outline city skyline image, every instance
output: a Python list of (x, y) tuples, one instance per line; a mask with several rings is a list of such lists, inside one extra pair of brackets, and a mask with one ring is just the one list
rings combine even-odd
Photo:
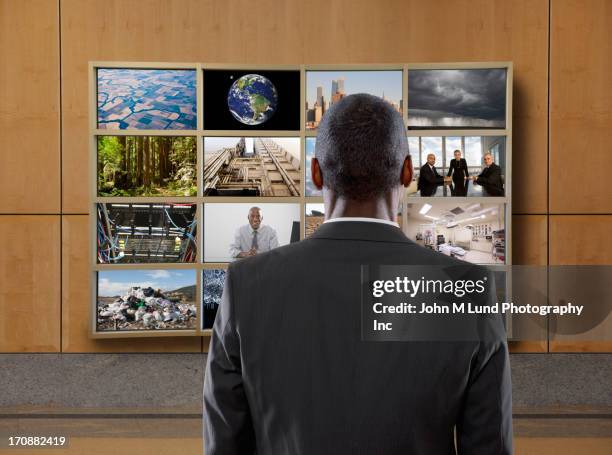
[(353, 70), (351, 71), (306, 71), (306, 129), (312, 130), (316, 129), (326, 111), (336, 102), (348, 95), (358, 93), (366, 93), (380, 97), (388, 101), (401, 114), (403, 110), (402, 89), (402, 70)]

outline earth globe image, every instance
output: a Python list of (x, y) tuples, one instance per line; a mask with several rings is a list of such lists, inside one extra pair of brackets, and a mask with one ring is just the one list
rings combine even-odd
[(275, 87), (270, 80), (263, 76), (256, 74), (248, 74), (241, 77), (234, 82), (229, 90), (227, 100), (229, 109), (234, 118), (245, 125), (259, 125), (269, 120), (274, 114), (277, 108), (278, 102), (278, 95)]

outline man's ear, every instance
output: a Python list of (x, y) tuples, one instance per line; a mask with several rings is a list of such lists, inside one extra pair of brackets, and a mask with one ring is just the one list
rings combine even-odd
[(407, 155), (405, 159), (402, 167), (400, 179), (401, 179), (401, 183), (404, 187), (408, 187), (411, 184), (413, 176), (413, 167), (410, 155)]
[(318, 190), (321, 190), (323, 186), (323, 179), (321, 169), (317, 158), (313, 157), (311, 161), (311, 173), (312, 181), (315, 186)]

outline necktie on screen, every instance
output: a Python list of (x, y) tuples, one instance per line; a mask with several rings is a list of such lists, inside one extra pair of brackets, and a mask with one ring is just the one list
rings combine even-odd
[(251, 247), (253, 249), (258, 249), (258, 236), (257, 238), (258, 231), (254, 230), (256, 231), (253, 231), (253, 235)]

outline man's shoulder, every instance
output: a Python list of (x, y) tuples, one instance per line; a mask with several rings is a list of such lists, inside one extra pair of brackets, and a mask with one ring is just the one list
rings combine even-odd
[[(349, 247), (354, 251), (366, 251), (365, 247), (354, 249), (354, 244), (347, 244), (346, 241), (357, 242), (364, 242), (370, 252), (362, 259), (370, 262), (375, 261), (381, 264), (389, 263), (411, 265), (452, 266), (472, 266), (473, 264), (451, 257), (417, 244), (406, 237), (400, 243), (391, 239), (387, 242), (371, 242), (365, 239), (309, 238), (248, 257), (231, 262), (229, 267), (237, 272), (249, 273), (255, 270), (259, 271), (266, 270), (286, 271), (297, 265), (307, 268), (309, 264), (316, 264), (327, 258), (333, 257), (335, 263), (344, 261), (344, 254), (337, 254)], [(356, 260), (353, 254), (347, 255)], [(346, 262), (352, 260), (347, 258)]]
[(240, 274), (246, 276), (252, 276), (253, 272), (257, 271), (259, 276), (261, 276), (260, 272), (284, 270), (283, 263), (288, 264), (302, 261), (308, 254), (308, 242), (302, 241), (277, 247), (270, 250), (256, 254), (257, 255), (237, 259), (228, 265), (228, 270), (235, 274)]

